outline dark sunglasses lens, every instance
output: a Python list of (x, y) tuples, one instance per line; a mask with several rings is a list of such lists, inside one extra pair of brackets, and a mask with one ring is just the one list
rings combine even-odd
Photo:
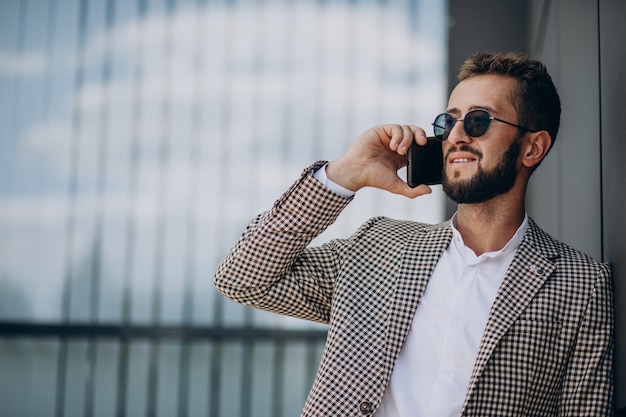
[(489, 127), (490, 123), (490, 116), (486, 111), (482, 110), (473, 110), (466, 114), (464, 121), (464, 129), (467, 134), (471, 137), (479, 137), (486, 133)]
[(447, 140), (449, 134), (453, 127), (455, 123), (454, 118), (450, 115), (446, 113), (443, 113), (437, 116), (433, 124), (434, 130), (434, 135), (438, 140), (443, 141)]

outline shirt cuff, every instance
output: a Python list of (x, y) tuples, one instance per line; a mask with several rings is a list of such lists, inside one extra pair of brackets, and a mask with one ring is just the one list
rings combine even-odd
[(328, 178), (326, 172), (326, 168), (327, 164), (321, 167), (321, 168), (314, 172), (313, 176), (319, 181), (326, 187), (333, 192), (338, 195), (344, 198), (352, 198), (356, 193), (334, 182)]

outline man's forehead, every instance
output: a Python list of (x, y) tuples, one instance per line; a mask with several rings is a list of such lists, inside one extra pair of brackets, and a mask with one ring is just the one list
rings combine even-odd
[(481, 108), (497, 114), (508, 109), (515, 110), (513, 99), (516, 86), (516, 80), (512, 77), (504, 75), (494, 74), (484, 74), (471, 77), (459, 82), (450, 95), (447, 110), (450, 114), (461, 114), (476, 108)]

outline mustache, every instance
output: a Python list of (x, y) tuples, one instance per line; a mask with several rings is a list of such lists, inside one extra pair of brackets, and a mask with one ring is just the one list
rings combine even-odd
[(472, 148), (468, 145), (466, 144), (462, 144), (462, 145), (449, 148), (446, 154), (446, 158), (444, 159), (448, 159), (449, 155), (454, 152), (461, 151), (473, 154), (475, 156), (478, 158), (482, 158), (483, 156), (482, 152), (476, 149)]

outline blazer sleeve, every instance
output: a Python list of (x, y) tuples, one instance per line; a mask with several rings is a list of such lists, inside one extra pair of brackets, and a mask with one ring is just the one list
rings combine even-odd
[(587, 309), (580, 325), (577, 339), (564, 382), (563, 401), (560, 416), (613, 416), (613, 380), (612, 376), (613, 354), (613, 308), (611, 282), (611, 272), (609, 266), (601, 263), (601, 269), (596, 281)]
[(314, 248), (307, 248), (310, 242), (330, 225), (351, 200), (335, 195), (311, 175), (326, 162), (320, 161), (305, 170), (299, 180), (284, 194), (279, 198), (271, 209), (261, 214), (250, 223), (239, 240), (219, 266), (214, 275), (214, 285), (223, 295), (239, 303), (281, 314), (322, 322), (329, 321), (334, 280), (340, 267), (342, 256), (349, 241), (336, 241)]

